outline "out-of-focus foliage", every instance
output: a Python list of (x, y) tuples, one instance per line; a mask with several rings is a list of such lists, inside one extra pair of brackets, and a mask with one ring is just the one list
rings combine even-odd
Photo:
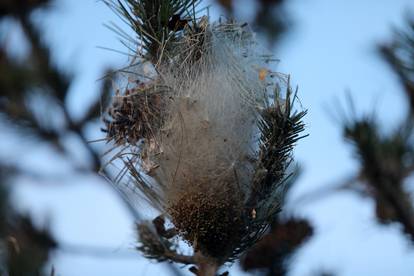
[[(253, 19), (248, 19), (249, 24), (250, 22), (258, 32), (263, 33), (270, 43), (276, 43), (281, 36), (287, 31), (289, 26), (291, 22), (285, 7), (287, 0), (254, 0), (255, 4), (257, 4), (257, 8)], [(239, 7), (237, 1), (233, 0), (216, 0), (227, 12), (230, 16), (233, 15), (234, 11), (243, 7)]]
[(364, 185), (364, 192), (373, 198), (376, 204), (376, 214), (379, 222), (384, 223), (398, 222), (402, 225), (405, 232), (414, 240), (414, 210), (412, 196), (407, 189), (406, 185), (414, 169), (414, 146), (413, 133), (414, 119), (413, 115), (414, 101), (414, 21), (410, 20), (406, 31), (397, 31), (392, 42), (380, 46), (379, 49), (382, 56), (392, 70), (399, 78), (410, 107), (405, 119), (398, 124), (396, 128), (385, 133), (381, 129), (380, 123), (374, 116), (346, 119), (344, 127), (344, 137), (353, 144), (361, 168), (356, 182)]
[[(5, 19), (13, 23), (16, 29), (20, 27), (29, 50), (26, 56), (17, 57), (9, 52), (7, 41), (0, 40), (0, 118), (2, 126), (12, 126), (13, 130), (32, 138), (37, 137), (32, 142), (44, 143), (56, 148), (63, 156), (70, 155), (69, 149), (64, 144), (65, 137), (69, 135), (75, 135), (90, 155), (91, 164), (86, 169), (75, 163), (74, 167), (84, 174), (97, 173), (101, 166), (99, 155), (88, 142), (83, 130), (87, 124), (100, 118), (101, 110), (100, 98), (108, 94), (110, 90), (108, 82), (104, 82), (102, 88), (95, 101), (80, 120), (74, 120), (67, 108), (67, 97), (72, 79), (67, 72), (57, 68), (51, 57), (50, 49), (43, 41), (42, 33), (31, 20), (31, 15), (34, 10), (50, 7), (53, 1), (43, 0), (7, 0), (0, 2), (0, 24), (4, 24)], [(50, 274), (44, 270), (49, 257), (50, 250), (59, 248), (58, 244), (46, 228), (35, 225), (29, 216), (18, 213), (14, 208), (14, 203), (9, 200), (10, 188), (15, 176), (31, 174), (22, 168), (16, 169), (9, 166), (0, 165), (0, 275), (39, 275)], [(46, 111), (33, 104), (40, 101), (46, 103), (47, 109), (54, 112), (53, 116), (38, 116)], [(4, 159), (1, 164), (7, 163)], [(62, 120), (52, 121), (57, 118)]]
[[(79, 120), (74, 120), (67, 108), (67, 99), (70, 86), (73, 79), (70, 74), (57, 67), (51, 58), (50, 48), (44, 44), (40, 30), (30, 20), (30, 12), (37, 8), (43, 8), (51, 5), (51, 1), (25, 1), (7, 2), (1, 6), (3, 17), (9, 17), (19, 24), (31, 51), (27, 55), (18, 60), (8, 53), (4, 40), (0, 48), (0, 112), (7, 121), (18, 127), (20, 131), (28, 132), (37, 136), (41, 142), (47, 142), (60, 150), (64, 149), (62, 138), (70, 134), (75, 134), (90, 154), (92, 161), (92, 170), (98, 171), (102, 165), (98, 155), (88, 142), (83, 132), (86, 124), (100, 118), (102, 108), (100, 99), (106, 97), (110, 92), (110, 85), (105, 81), (94, 102), (84, 113), (84, 117)], [(54, 110), (57, 118), (61, 119), (62, 123), (57, 123), (44, 116), (37, 115), (45, 110), (40, 110), (33, 105), (33, 99), (41, 100), (46, 103), (50, 110)]]
[(47, 229), (42, 229), (34, 225), (29, 216), (16, 213), (8, 199), (9, 192), (7, 184), (15, 171), (15, 170), (2, 164), (0, 167), (0, 275), (43, 275), (45, 266), (50, 254), (50, 250), (57, 248), (57, 243)]
[(51, 0), (2, 0), (0, 3), (0, 16), (2, 17), (8, 15), (17, 16), (27, 14), (34, 10), (45, 6), (49, 4)]
[(414, 107), (414, 19), (412, 18), (407, 21), (407, 29), (404, 31), (396, 31), (394, 38), (390, 43), (382, 45), (379, 48), (381, 54), (392, 70), (394, 74), (398, 76), (403, 87), (409, 100), (411, 109), (411, 113), (413, 113)]
[(374, 118), (363, 118), (348, 123), (345, 129), (345, 137), (350, 140), (355, 147), (356, 152), (361, 165), (361, 171), (360, 180), (366, 185), (367, 191), (374, 199), (376, 203), (376, 214), (379, 221), (383, 223), (396, 222), (401, 222), (406, 232), (414, 238), (414, 215), (411, 196), (405, 189), (404, 184), (406, 179), (412, 173), (414, 154), (412, 140), (412, 126), (403, 125), (389, 135), (381, 134), (377, 123)]
[[(22, 27), (32, 42), (37, 44), (37, 48), (33, 47), (33, 60), (18, 61), (9, 55), (3, 41), (0, 50), (0, 111), (3, 119), (7, 118), (8, 123), (18, 126), (23, 130), (28, 130), (42, 139), (56, 143), (57, 131), (43, 125), (37, 120), (27, 104), (27, 98), (31, 96), (36, 89), (43, 86), (52, 79), (64, 83), (65, 89), (68, 83), (59, 78), (58, 74), (54, 74), (53, 69), (47, 70), (50, 64), (47, 51), (41, 44), (35, 30), (31, 28), (28, 17), (32, 11), (49, 3), (49, 1), (1, 1), (0, 6), (0, 25), (5, 17), (11, 17), (20, 21)], [(57, 247), (57, 243), (48, 230), (37, 227), (28, 216), (17, 213), (9, 199), (9, 189), (14, 177), (19, 171), (2, 163), (0, 167), (0, 248), (1, 255), (0, 260), (0, 271), (2, 275), (41, 275), (45, 273), (44, 268), (49, 257), (50, 250)]]
[(7, 256), (6, 265), (9, 275), (40, 275), (44, 274), (44, 269), (50, 255), (50, 250), (57, 248), (57, 243), (46, 229), (39, 229), (38, 227), (34, 226), (30, 218), (25, 216), (15, 216), (9, 220), (14, 220), (10, 227), (8, 234), (5, 238), (7, 245)]
[(287, 275), (289, 264), (288, 262), (289, 258), (297, 249), (301, 245), (313, 234), (313, 229), (307, 220), (303, 219), (290, 218), (286, 221), (279, 219), (272, 224), (270, 232), (266, 235), (254, 246), (249, 251), (243, 258), (241, 262), (242, 268), (246, 271), (258, 270), (269, 276), (278, 276)]

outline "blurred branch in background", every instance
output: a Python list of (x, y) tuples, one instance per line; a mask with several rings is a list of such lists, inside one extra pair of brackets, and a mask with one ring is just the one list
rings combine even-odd
[(403, 125), (393, 133), (389, 135), (383, 135), (379, 134), (379, 128), (373, 118), (362, 118), (349, 123), (345, 128), (345, 137), (354, 145), (356, 153), (361, 165), (362, 179), (361, 183), (365, 184), (369, 195), (376, 201), (376, 213), (378, 220), (382, 223), (399, 222), (403, 225), (405, 232), (409, 234), (414, 240), (414, 215), (411, 196), (404, 187), (405, 180), (411, 173), (413, 166), (413, 153), (411, 131), (411, 126)]
[(55, 240), (47, 230), (36, 227), (28, 216), (19, 214), (15, 212), (12, 205), (9, 201), (9, 195), (8, 184), (15, 171), (15, 169), (0, 163), (0, 275), (43, 275), (43, 268), (48, 260), (50, 254), (49, 251), (56, 248), (57, 244)]
[(414, 119), (413, 115), (414, 105), (414, 19), (409, 19), (407, 23), (407, 29), (403, 31), (396, 30), (391, 42), (378, 46), (379, 52), (392, 71), (398, 78), (407, 98), (409, 109), (404, 119), (391, 130), (384, 131), (378, 119), (373, 115), (357, 116), (352, 99), (349, 104), (350, 112), (354, 117), (343, 116), (343, 134), (345, 139), (352, 144), (355, 156), (359, 162), (360, 168), (358, 174), (351, 177), (343, 183), (332, 188), (325, 188), (303, 196), (299, 201), (308, 201), (317, 200), (336, 192), (347, 190), (355, 192), (361, 195), (370, 197), (374, 200), (377, 220), (382, 224), (399, 223), (409, 238), (414, 242), (414, 207), (412, 195), (407, 186), (414, 171), (414, 144), (413, 135)]
[(242, 268), (246, 271), (252, 271), (257, 270), (262, 271), (264, 275), (275, 276), (279, 276), (288, 275), (289, 267), (289, 259), (302, 244), (313, 235), (313, 229), (307, 220), (303, 219), (291, 218), (287, 220), (282, 220), (280, 218), (272, 224), (269, 234), (265, 235), (260, 242), (253, 246), (241, 261)]
[[(73, 78), (66, 72), (57, 67), (51, 57), (51, 50), (43, 41), (42, 33), (31, 20), (32, 13), (36, 10), (49, 8), (54, 1), (44, 0), (6, 0), (0, 2), (0, 24), (4, 24), (5, 19), (12, 19), (15, 25), (19, 24), (30, 52), (25, 55), (17, 58), (10, 53), (7, 38), (0, 37), (0, 84), (0, 119), (2, 125), (8, 126), (29, 138), (35, 143), (47, 144), (54, 148), (62, 155), (73, 162), (76, 172), (86, 175), (91, 174), (97, 174), (102, 167), (100, 153), (92, 147), (84, 132), (87, 125), (100, 119), (103, 104), (111, 91), (110, 80), (105, 80), (97, 94), (95, 102), (84, 112), (84, 116), (77, 121), (69, 111), (67, 105), (69, 91)], [(1, 174), (0, 199), (0, 266), (2, 275), (43, 275), (43, 270), (49, 256), (49, 250), (57, 248), (74, 252), (77, 248), (69, 247), (63, 248), (51, 235), (47, 230), (34, 225), (28, 216), (19, 214), (15, 210), (13, 203), (8, 200), (10, 187), (15, 176), (32, 174), (29, 168), (15, 168), (8, 166), (0, 165)], [(65, 138), (71, 135), (76, 137), (89, 155), (90, 165), (85, 167), (70, 158), (72, 149), (65, 144)], [(135, 219), (139, 217), (136, 211), (120, 191), (113, 187)], [(94, 249), (86, 248), (83, 253), (93, 252), (99, 254), (100, 249)], [(100, 172), (105, 176), (108, 172), (104, 170)], [(35, 104), (40, 102), (44, 104), (40, 107)]]
[(412, 175), (414, 167), (414, 147), (413, 134), (414, 119), (413, 114), (414, 100), (414, 21), (409, 20), (407, 31), (403, 32), (396, 31), (392, 42), (379, 47), (382, 56), (392, 69), (393, 73), (397, 75), (406, 93), (410, 107), (405, 119), (401, 122), (389, 133), (383, 133), (377, 119), (372, 116), (368, 116), (346, 120), (344, 128), (344, 137), (352, 143), (361, 167), (361, 183), (365, 185), (368, 194), (375, 200), (377, 220), (382, 223), (398, 222), (402, 225), (405, 232), (414, 240), (414, 210), (412, 197), (406, 186), (408, 178)]
[[(255, 30), (259, 33), (263, 33), (270, 44), (274, 44), (278, 42), (278, 41), (291, 25), (290, 18), (286, 9), (286, 5), (288, 1), (284, 0), (256, 0), (254, 1), (257, 5), (254, 17), (248, 19), (249, 24), (251, 22)], [(238, 1), (228, 0), (216, 0), (216, 2), (222, 6), (228, 14), (230, 16), (234, 15), (234, 12), (238, 9), (240, 9)]]
[(385, 60), (392, 70), (399, 78), (402, 85), (410, 102), (411, 114), (413, 114), (414, 106), (414, 18), (409, 18), (407, 24), (407, 30), (402, 31), (396, 30), (395, 32), (394, 39), (390, 43), (386, 44), (380, 45), (379, 50)]
[[(100, 119), (101, 110), (105, 108), (102, 104), (111, 92), (110, 80), (105, 80), (94, 102), (84, 114), (80, 120), (74, 120), (67, 107), (67, 98), (72, 79), (69, 75), (56, 67), (50, 57), (50, 49), (42, 41), (40, 31), (30, 20), (30, 13), (35, 7), (46, 7), (49, 1), (38, 1), (38, 6), (34, 5), (35, 1), (19, 1), (7, 2), (0, 7), (3, 16), (11, 16), (20, 23), (30, 48), (30, 52), (23, 61), (18, 61), (7, 52), (4, 42), (0, 50), (0, 111), (6, 124), (10, 123), (24, 133), (36, 136), (41, 142), (50, 144), (63, 154), (70, 154), (69, 150), (64, 144), (64, 138), (70, 135), (75, 135), (89, 154), (91, 160), (90, 165), (85, 172), (98, 173), (102, 166), (99, 152), (94, 149), (84, 134), (84, 130), (87, 124)], [(45, 111), (33, 106), (33, 99), (39, 99), (46, 102), (47, 108), (55, 112), (53, 118), (38, 115)], [(133, 212), (134, 218), (138, 215)], [(128, 201), (123, 201), (129, 206)], [(104, 176), (107, 171), (103, 171)]]

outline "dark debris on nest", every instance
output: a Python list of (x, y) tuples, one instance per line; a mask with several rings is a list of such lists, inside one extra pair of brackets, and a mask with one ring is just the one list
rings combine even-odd
[(142, 139), (152, 139), (162, 124), (162, 111), (165, 104), (164, 95), (168, 88), (154, 84), (155, 85), (144, 86), (133, 89), (126, 89), (124, 94), (115, 96), (113, 101), (107, 113), (108, 117), (104, 119), (105, 127), (103, 131), (107, 133), (107, 137), (108, 141), (112, 141), (117, 145), (136, 145)]

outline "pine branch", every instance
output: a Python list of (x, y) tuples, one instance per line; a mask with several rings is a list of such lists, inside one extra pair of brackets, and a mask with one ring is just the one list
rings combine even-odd
[[(261, 135), (259, 161), (256, 170), (255, 183), (253, 187), (252, 195), (248, 201), (247, 206), (255, 206), (269, 195), (270, 191), (276, 191), (278, 185), (282, 185), (285, 177), (285, 172), (291, 161), (291, 156), (293, 148), (297, 141), (308, 135), (299, 135), (303, 131), (305, 126), (302, 121), (307, 112), (305, 111), (294, 113), (292, 109), (296, 94), (294, 94), (292, 100), (292, 91), (288, 82), (285, 101), (276, 103), (262, 112), (262, 118), (259, 124)], [(279, 92), (276, 91), (275, 100), (280, 98)]]
[(408, 98), (410, 102), (411, 112), (414, 113), (414, 20), (409, 20), (407, 26), (408, 30), (403, 32), (399, 31), (396, 31), (394, 39), (391, 43), (382, 45), (379, 48), (380, 53), (384, 59), (388, 64), (392, 70), (399, 78)]
[(145, 52), (141, 54), (156, 64), (167, 49), (168, 49), (170, 44), (174, 42), (178, 34), (189, 20), (195, 22), (196, 16), (195, 8), (202, 0), (105, 0), (104, 2), (116, 12), (130, 27), (135, 33), (135, 38), (131, 39), (136, 42), (137, 49), (144, 48)]
[(407, 156), (414, 156), (414, 150), (410, 140), (411, 128), (407, 129), (404, 125), (392, 134), (388, 136), (378, 134), (378, 126), (373, 118), (363, 118), (361, 119), (352, 121), (345, 126), (345, 136), (354, 144), (361, 163), (362, 171), (362, 176), (373, 189), (374, 193), (373, 195), (377, 202), (377, 212), (378, 218), (384, 222), (397, 221), (403, 225), (404, 229), (411, 237), (414, 241), (414, 209), (409, 195), (404, 189), (403, 183), (405, 178), (413, 166), (413, 159)]

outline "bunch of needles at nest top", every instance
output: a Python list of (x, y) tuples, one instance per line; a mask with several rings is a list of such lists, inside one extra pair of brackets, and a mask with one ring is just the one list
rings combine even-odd
[[(143, 61), (131, 68), (128, 84), (124, 91), (116, 93), (106, 123), (108, 140), (132, 149), (132, 155), (120, 155), (128, 175), (123, 180), (133, 185), (120, 184), (120, 188), (135, 187), (130, 192), (146, 199), (160, 214), (153, 221), (140, 223), (138, 229), (141, 244), (138, 248), (148, 257), (161, 261), (167, 260), (195, 265), (191, 270), (198, 275), (213, 275), (221, 265), (234, 260), (261, 237), (280, 210), (285, 192), (288, 167), (292, 160), (293, 147), (301, 137), (304, 126), (302, 119), (306, 111), (296, 112), (293, 106), (296, 96), (290, 87), (289, 78), (268, 69), (271, 56), (265, 55), (254, 39), (254, 35), (245, 25), (234, 22), (222, 22), (209, 24), (207, 17), (195, 18), (195, 6), (199, 1), (135, 1), (129, 0), (114, 6), (127, 20), (132, 22), (145, 53), (137, 56)], [(184, 240), (193, 250), (194, 255), (181, 255), (176, 240)], [(143, 70), (149, 61), (153, 70)], [(185, 14), (190, 15), (192, 22), (187, 21)]]
[(196, 9), (202, 0), (144, 0), (140, 1), (136, 0), (104, 0), (104, 2), (114, 10), (121, 18), (135, 33), (135, 37), (131, 37), (115, 26), (111, 27), (127, 42), (131, 42), (137, 49), (131, 49), (134, 53), (138, 49), (143, 49), (142, 53), (146, 59), (151, 60), (154, 64), (158, 63), (164, 58), (169, 56), (170, 47), (173, 42), (177, 40), (183, 29), (196, 21)]

